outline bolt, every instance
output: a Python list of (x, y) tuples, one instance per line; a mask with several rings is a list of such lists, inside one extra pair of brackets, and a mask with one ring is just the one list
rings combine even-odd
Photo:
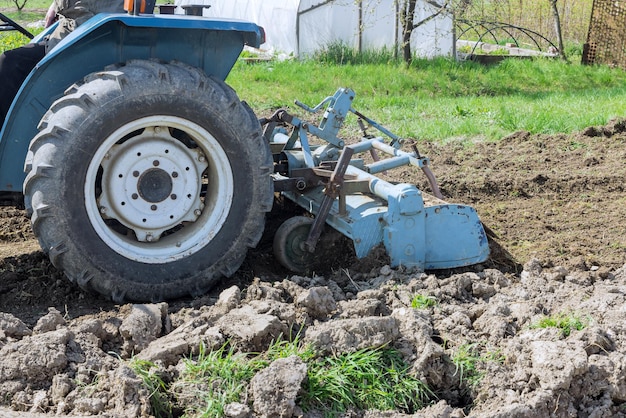
[(176, 247), (181, 247), (182, 245), (182, 243), (180, 242), (176, 242)]
[(198, 161), (203, 162), (207, 159), (206, 158), (204, 155), (200, 155), (199, 154)]
[(131, 195), (131, 196), (133, 200), (137, 200), (138, 198), (138, 194), (134, 193)]
[(102, 205), (99, 209), (100, 213), (101, 213), (103, 214), (107, 212), (107, 208), (103, 206)]
[(157, 166), (159, 166), (160, 162), (158, 160), (154, 160), (152, 164), (156, 167)]
[(156, 134), (160, 133), (161, 129), (161, 128), (157, 126), (158, 127), (154, 127), (154, 131)]
[(179, 172), (174, 171), (173, 173), (172, 171), (172, 176), (173, 178), (177, 178), (179, 174), (177, 173)]
[(172, 200), (176, 200), (177, 199), (177, 195), (176, 194), (172, 194), (171, 197)]
[(104, 159), (110, 159), (110, 157), (111, 157), (109, 152), (108, 152), (104, 155)]
[(156, 211), (157, 209), (157, 205), (153, 205), (155, 204), (151, 205), (151, 207), (150, 207), (152, 211)]
[(146, 236), (146, 241), (148, 242), (152, 242), (154, 238), (152, 234), (153, 233), (148, 233)]
[(194, 211), (194, 215), (196, 216), (200, 216), (202, 212), (201, 211), (200, 209), (195, 209)]
[(134, 177), (138, 177), (140, 173), (138, 172), (140, 171), (135, 170), (134, 172), (133, 170), (133, 175)]

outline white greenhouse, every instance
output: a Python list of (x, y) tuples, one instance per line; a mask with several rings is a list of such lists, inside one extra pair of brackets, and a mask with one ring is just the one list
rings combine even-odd
[[(176, 0), (176, 6), (191, 5), (206, 5), (202, 12), (204, 16), (242, 19), (256, 23), (265, 29), (267, 42), (261, 47), (273, 54), (284, 54), (298, 56), (307, 56), (332, 44), (341, 43), (362, 51), (379, 49), (383, 47), (393, 48), (401, 43), (402, 31), (398, 10), (398, 0), (229, 0), (225, 1), (205, 0)], [(448, 56), (453, 54), (454, 37), (452, 16), (442, 13), (413, 31), (411, 45), (413, 53), (421, 57)], [(418, 22), (436, 13), (438, 9), (425, 0), (418, 0), (413, 22)], [(184, 13), (181, 7), (177, 7), (176, 13)]]

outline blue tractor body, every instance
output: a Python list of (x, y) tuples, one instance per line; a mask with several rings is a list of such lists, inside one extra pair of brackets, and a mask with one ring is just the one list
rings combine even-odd
[(13, 103), (0, 134), (0, 192), (22, 192), (22, 186), (25, 175), (23, 167), (29, 143), (36, 134), (39, 122), (54, 101), (62, 96), (66, 89), (87, 75), (102, 70), (110, 65), (127, 62), (134, 59), (170, 61), (179, 61), (203, 70), (206, 74), (225, 80), (245, 45), (259, 47), (264, 41), (264, 30), (255, 24), (242, 21), (208, 19), (182, 15), (155, 15), (99, 14), (80, 26), (44, 57), (28, 77)]

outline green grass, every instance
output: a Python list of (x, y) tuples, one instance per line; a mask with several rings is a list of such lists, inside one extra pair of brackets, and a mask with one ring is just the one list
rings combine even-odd
[[(403, 137), (445, 142), (451, 141), (497, 140), (517, 130), (548, 134), (576, 132), (588, 126), (604, 124), (613, 118), (626, 116), (626, 73), (622, 70), (603, 67), (592, 67), (546, 59), (528, 60), (508, 59), (497, 65), (485, 66), (470, 62), (456, 62), (450, 59), (440, 58), (431, 60), (417, 60), (409, 67), (399, 62), (337, 65), (315, 60), (258, 63), (253, 65), (238, 63), (226, 81), (260, 114), (266, 114), (280, 107), (292, 106), (295, 99), (314, 106), (341, 86), (355, 89), (356, 97), (353, 107)], [(298, 110), (300, 116), (317, 123), (320, 116), (305, 114)], [(356, 130), (356, 117), (348, 121), (348, 129)]]
[(435, 297), (421, 294), (417, 294), (412, 297), (411, 303), (411, 307), (415, 309), (424, 309), (435, 306), (437, 305), (437, 301)]
[(463, 344), (457, 348), (451, 358), (456, 368), (455, 374), (459, 376), (459, 380), (462, 384), (466, 384), (471, 387), (475, 386), (479, 383), (483, 376), (483, 373), (479, 371), (478, 367), (482, 359), (477, 352), (479, 348), (477, 344)]
[(149, 393), (152, 412), (156, 418), (168, 418), (181, 413), (186, 417), (221, 417), (224, 413), (224, 406), (233, 402), (252, 402), (246, 391), (253, 376), (276, 359), (297, 355), (307, 364), (307, 375), (296, 402), (305, 411), (316, 409), (328, 417), (337, 417), (350, 408), (388, 410), (412, 413), (426, 405), (434, 396), (425, 384), (411, 374), (408, 365), (403, 361), (399, 352), (388, 347), (362, 350), (352, 353), (335, 356), (321, 356), (313, 351), (310, 346), (302, 344), (298, 334), (293, 340), (277, 340), (264, 353), (256, 354), (238, 352), (227, 344), (216, 350), (208, 351), (202, 346), (197, 356), (184, 360), (184, 364), (174, 381), (166, 383), (153, 363), (136, 359), (130, 360), (129, 365), (142, 380)]
[[(4, 12), (5, 15), (19, 24), (34, 35), (36, 35), (43, 31), (43, 28), (39, 27), (27, 27), (28, 22), (32, 22), (43, 19), (45, 15), (45, 13), (26, 11), (20, 13), (16, 12)], [(0, 53), (10, 49), (13, 49), (23, 45), (29, 42), (29, 39), (24, 35), (16, 31), (9, 31), (5, 32), (0, 32)]]
[[(27, 0), (25, 6), (22, 10), (25, 12), (33, 10), (47, 10), (53, 0)], [(17, 11), (17, 8), (12, 0), (0, 0), (0, 7), (3, 8), (8, 9), (10, 14), (11, 10)]]
[(483, 378), (485, 374), (483, 370), (483, 365), (489, 362), (493, 362), (504, 363), (504, 357), (498, 352), (485, 351), (484, 343), (466, 343), (457, 347), (453, 352), (451, 359), (456, 368), (455, 374), (458, 375), (460, 384), (465, 386), (471, 389), (477, 386)]
[(16, 48), (22, 45), (29, 40), (23, 35), (15, 31), (4, 33), (0, 33), (0, 53), (4, 52), (4, 51)]
[(334, 357), (323, 358), (309, 364), (308, 379), (304, 386), (301, 404), (304, 410), (316, 409), (324, 412), (325, 417), (336, 417), (353, 407), (361, 410), (374, 409), (383, 411), (392, 410), (408, 413), (412, 413), (420, 409), (434, 396), (424, 383), (409, 373), (409, 367), (405, 364), (396, 350), (384, 347), (376, 349), (367, 349)]
[(326, 64), (337, 64), (341, 65), (352, 64), (396, 64), (400, 62), (399, 56), (389, 49), (385, 47), (379, 50), (368, 50), (359, 52), (342, 42), (332, 43), (321, 48), (313, 54), (312, 59), (314, 61)]
[(534, 329), (553, 328), (559, 329), (563, 337), (568, 337), (574, 330), (581, 330), (587, 327), (590, 321), (590, 318), (572, 314), (559, 313), (551, 316), (547, 316), (542, 318), (529, 326)]
[(23, 26), (27, 26), (29, 23), (38, 21), (44, 19), (47, 7), (40, 10), (25, 9), (21, 11), (9, 11), (3, 12), (4, 15)]
[(0, 8), (3, 8), (2, 13), (9, 18), (22, 25), (22, 26), (26, 26), (30, 23), (44, 19), (47, 10), (53, 1), (49, 0), (27, 0), (25, 7), (20, 12), (13, 1), (5, 0), (0, 0)]
[(134, 358), (129, 362), (129, 366), (142, 381), (149, 393), (149, 398), (153, 415), (160, 418), (170, 418), (173, 416), (171, 403), (167, 392), (168, 388), (162, 377), (156, 372), (157, 368), (154, 363), (144, 360)]
[(198, 358), (186, 360), (180, 378), (171, 385), (170, 391), (180, 404), (184, 405), (186, 416), (219, 417), (224, 415), (223, 406), (233, 402), (239, 402), (245, 394), (248, 384), (256, 372), (262, 368), (261, 364), (249, 359), (246, 354), (237, 353), (231, 348), (224, 346), (219, 349), (208, 352), (202, 346)]

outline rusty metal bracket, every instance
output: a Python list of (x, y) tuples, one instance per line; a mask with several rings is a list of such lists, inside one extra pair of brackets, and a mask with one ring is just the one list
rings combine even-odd
[(318, 213), (309, 232), (307, 239), (304, 244), (305, 249), (310, 252), (314, 252), (318, 241), (334, 200), (340, 196), (344, 181), (344, 176), (349, 165), (354, 152), (350, 147), (346, 147), (338, 160), (334, 170), (331, 175), (330, 179), (324, 191), (325, 195), (320, 206)]

